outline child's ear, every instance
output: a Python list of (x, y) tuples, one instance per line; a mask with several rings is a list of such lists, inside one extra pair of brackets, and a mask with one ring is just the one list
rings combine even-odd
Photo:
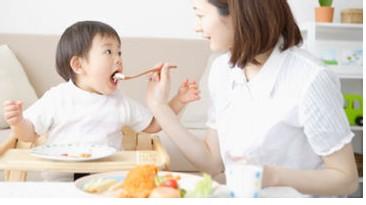
[(70, 61), (70, 67), (73, 69), (74, 73), (78, 74), (82, 74), (84, 72), (82, 68), (82, 64), (81, 60), (82, 61), (81, 57), (75, 56), (73, 56)]

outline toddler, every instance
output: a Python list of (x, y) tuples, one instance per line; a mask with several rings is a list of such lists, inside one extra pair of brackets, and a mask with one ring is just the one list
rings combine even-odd
[[(41, 135), (47, 134), (46, 144), (55, 144), (78, 143), (107, 145), (120, 149), (121, 141), (121, 127), (128, 126), (138, 132), (155, 133), (162, 129), (149, 111), (137, 102), (126, 96), (118, 90), (118, 82), (112, 78), (115, 73), (124, 71), (121, 55), (121, 41), (116, 31), (110, 26), (102, 22), (90, 21), (82, 21), (72, 25), (64, 31), (57, 45), (56, 58), (56, 66), (58, 74), (66, 81), (50, 89), (37, 101), (23, 113), (22, 102), (12, 100), (4, 102), (4, 116), (12, 131), (21, 141), (33, 142)], [(188, 103), (199, 99), (199, 92), (196, 82), (185, 80), (179, 90), (178, 94), (168, 103), (177, 114)]]

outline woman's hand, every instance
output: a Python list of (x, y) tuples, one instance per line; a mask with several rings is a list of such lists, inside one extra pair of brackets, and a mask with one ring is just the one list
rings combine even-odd
[(163, 63), (160, 73), (159, 72), (155, 72), (150, 76), (148, 86), (146, 98), (147, 100), (147, 104), (151, 110), (155, 110), (159, 105), (168, 104), (168, 99), (170, 88), (170, 81), (169, 64), (165, 63), (164, 65)]
[(3, 105), (4, 113), (4, 118), (5, 120), (11, 127), (16, 126), (21, 122), (22, 122), (23, 118), (22, 111), (23, 113), (22, 102), (20, 101), (5, 101)]

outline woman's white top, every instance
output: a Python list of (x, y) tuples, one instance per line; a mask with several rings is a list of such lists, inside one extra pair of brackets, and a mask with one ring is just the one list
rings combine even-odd
[(24, 112), (24, 117), (32, 122), (35, 130), (37, 134), (42, 135), (47, 133), (47, 144), (54, 144), (82, 143), (108, 145), (119, 149), (121, 144), (122, 137), (121, 130), (123, 126), (128, 126), (137, 131), (145, 129), (150, 123), (152, 119), (152, 115), (147, 109), (137, 102), (129, 98), (119, 91), (114, 92), (112, 95), (101, 95), (85, 91), (74, 85), (71, 81), (57, 85), (47, 91), (43, 96)]
[(262, 68), (251, 80), (247, 81), (244, 71), (237, 67), (231, 68), (229, 63), (230, 55), (225, 53), (214, 61), (209, 74), (208, 85), (210, 96), (210, 102), (207, 125), (218, 132), (221, 155), (225, 164), (228, 151), (250, 158), (255, 162), (264, 165), (278, 165), (293, 168), (311, 169), (322, 167), (321, 157), (335, 152), (351, 141), (354, 135), (351, 130), (343, 109), (343, 97), (340, 90), (340, 83), (335, 73), (325, 68), (307, 52), (297, 47), (281, 52), (279, 43)]

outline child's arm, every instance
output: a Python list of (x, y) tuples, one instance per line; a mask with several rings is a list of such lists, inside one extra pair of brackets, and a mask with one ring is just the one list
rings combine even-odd
[(353, 193), (357, 189), (358, 183), (358, 176), (355, 161), (351, 144), (347, 144), (340, 150), (332, 154), (323, 157), (325, 167), (318, 170), (296, 170), (282, 167), (268, 166), (264, 167), (263, 184), (264, 187), (273, 186), (290, 186), (303, 193), (315, 195), (345, 195)]
[(175, 95), (169, 103), (169, 105), (176, 114), (178, 114), (188, 103), (196, 101), (200, 99), (200, 95), (199, 97), (200, 92), (197, 83), (194, 81), (185, 80), (180, 87), (176, 96)]
[[(189, 103), (200, 99), (199, 92), (200, 94), (197, 83), (194, 81), (185, 80), (182, 84), (178, 91), (178, 93), (170, 100), (169, 105), (173, 111), (177, 114)], [(150, 124), (143, 132), (150, 133), (155, 133), (161, 131), (161, 128), (154, 116)]]
[(37, 138), (37, 136), (34, 130), (33, 125), (30, 121), (23, 118), (23, 114), (22, 103), (21, 101), (7, 101), (5, 102), (4, 103), (4, 117), (7, 123), (9, 124), (12, 131), (17, 138), (23, 141), (28, 142), (34, 142)]

